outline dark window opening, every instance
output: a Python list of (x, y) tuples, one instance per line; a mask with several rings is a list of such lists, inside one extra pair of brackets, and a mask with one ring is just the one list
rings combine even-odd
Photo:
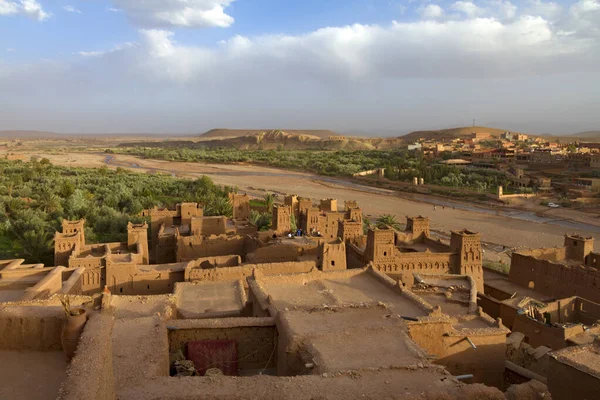
[(335, 266), (335, 262), (333, 259), (331, 262), (332, 267), (333, 266)]

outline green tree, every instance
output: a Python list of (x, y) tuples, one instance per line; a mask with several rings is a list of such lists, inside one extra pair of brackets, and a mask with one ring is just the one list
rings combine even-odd
[(268, 194), (265, 194), (263, 198), (264, 198), (267, 207), (267, 211), (272, 212), (273, 207), (275, 199), (275, 198), (274, 194), (270, 193), (266, 193)]
[(44, 231), (26, 231), (18, 241), (18, 244), (21, 250), (19, 254), (30, 262), (40, 262), (48, 264), (52, 264), (52, 239), (49, 233)]
[(37, 205), (39, 209), (47, 213), (52, 213), (58, 211), (62, 209), (60, 198), (55, 194), (48, 191), (41, 192), (42, 193), (37, 201)]
[(396, 220), (396, 216), (394, 215), (388, 214), (384, 214), (377, 218), (376, 222), (376, 226), (379, 228), (384, 228), (389, 226), (390, 227), (396, 230), (400, 230), (401, 228), (401, 224)]

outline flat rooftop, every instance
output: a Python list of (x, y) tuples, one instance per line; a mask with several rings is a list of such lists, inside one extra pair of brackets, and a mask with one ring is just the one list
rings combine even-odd
[(555, 357), (557, 361), (570, 366), (600, 379), (600, 343), (596, 342), (591, 344), (580, 346), (571, 346), (552, 353), (553, 357)]
[(177, 283), (175, 291), (177, 302), (178, 313), (180, 318), (187, 319), (214, 318), (216, 313), (225, 316), (240, 316), (247, 300), (244, 289), (244, 283), (241, 281), (230, 281), (228, 282), (195, 282)]
[(271, 304), (280, 310), (287, 308), (302, 308), (341, 307), (359, 304), (374, 304), (383, 303), (402, 315), (414, 317), (428, 315), (426, 311), (415, 301), (403, 295), (399, 288), (383, 282), (380, 277), (375, 276), (376, 272), (369, 270), (346, 270), (326, 273), (320, 272), (282, 276), (272, 276), (257, 278), (257, 282), (271, 299)]

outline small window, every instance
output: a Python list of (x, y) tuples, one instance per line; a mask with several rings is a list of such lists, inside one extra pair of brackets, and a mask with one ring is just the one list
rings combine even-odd
[(150, 289), (150, 287), (151, 286), (147, 285), (147, 289)]
[(331, 262), (331, 266), (335, 266), (335, 262), (333, 259)]
[(123, 288), (120, 288), (120, 293), (123, 293)]
[(383, 252), (385, 253), (382, 255), (387, 256), (387, 252)]

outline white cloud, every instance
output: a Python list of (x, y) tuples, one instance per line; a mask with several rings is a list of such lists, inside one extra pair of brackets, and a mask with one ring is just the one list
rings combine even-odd
[(7, 47), (6, 52), (16, 52), (16, 49), (12, 48), (8, 48)]
[(82, 14), (81, 10), (78, 9), (70, 5), (67, 5), (62, 7), (66, 12)]
[(126, 42), (116, 46), (109, 50), (103, 51), (84, 51), (74, 52), (73, 55), (78, 55), (84, 57), (98, 57), (113, 53), (119, 52), (126, 49), (132, 48), (136, 46), (136, 44), (131, 42)]
[[(476, 10), (462, 4), (459, 16), (449, 5), (441, 17), (377, 25), (359, 24), (324, 28), (301, 34), (233, 36), (212, 46), (191, 42), (174, 27), (140, 27), (138, 43), (127, 43), (108, 49), (84, 49), (61, 63), (33, 63), (21, 66), (0, 62), (0, 90), (11, 102), (0, 102), (0, 118), (17, 127), (17, 115), (23, 115), (22, 121), (31, 121), (26, 111), (44, 109), (40, 104), (50, 104), (46, 121), (69, 120), (75, 110), (82, 125), (97, 123), (92, 129), (112, 125), (117, 132), (120, 124), (129, 120), (133, 130), (201, 129), (196, 124), (251, 126), (296, 126), (331, 127), (386, 123), (404, 128), (405, 121), (412, 121), (413, 126), (445, 117), (443, 124), (455, 123), (457, 116), (482, 119), (484, 110), (494, 119), (512, 122), (518, 118), (527, 121), (541, 120), (545, 129), (555, 129), (556, 122), (582, 121), (600, 122), (594, 110), (600, 102), (598, 74), (600, 40), (598, 12), (592, 0), (582, 0), (550, 17), (540, 11), (552, 3), (533, 1), (518, 9), (508, 2), (490, 1), (477, 2)], [(59, 100), (45, 97), (57, 92), (63, 93)], [(41, 117), (34, 122), (41, 124), (45, 120)], [(535, 6), (539, 12), (528, 11)]]
[(0, 16), (23, 15), (35, 19), (39, 21), (43, 21), (51, 17), (51, 14), (45, 11), (37, 0), (0, 0)]
[(471, 2), (465, 1), (457, 1), (451, 5), (451, 9), (464, 13), (467, 17), (472, 18), (483, 15), (484, 13), (483, 9)]
[(444, 11), (443, 8), (438, 5), (434, 4), (430, 4), (425, 7), (423, 7), (420, 11), (421, 16), (427, 19), (433, 19), (442, 17), (444, 15)]
[(597, 0), (580, 0), (580, 1), (576, 3), (572, 6), (572, 10), (574, 13), (579, 15), (596, 11), (600, 10), (600, 2)]
[(562, 6), (554, 2), (546, 2), (542, 0), (529, 0), (528, 7), (524, 10), (527, 14), (535, 16), (540, 16), (548, 20), (553, 21), (560, 17), (563, 12)]
[(120, 12), (123, 10), (116, 8), (112, 7), (108, 7), (110, 8), (107, 8), (107, 11), (112, 12), (116, 12), (114, 13)]
[(121, 10), (129, 17), (131, 21), (140, 26), (147, 28), (161, 28), (184, 27), (194, 28), (217, 27), (227, 27), (233, 24), (234, 20), (231, 16), (225, 13), (225, 8), (231, 4), (234, 0), (148, 0), (144, 1), (134, 0), (113, 0), (116, 6)]

